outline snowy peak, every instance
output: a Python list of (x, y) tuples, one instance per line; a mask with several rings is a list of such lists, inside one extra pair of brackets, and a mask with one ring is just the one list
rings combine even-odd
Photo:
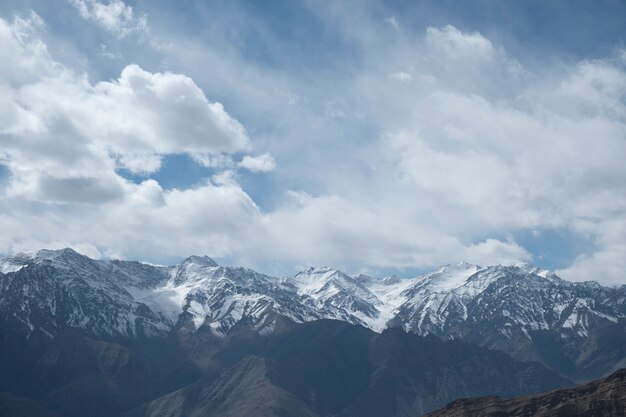
[(30, 262), (32, 262), (32, 256), (23, 254), (16, 255), (0, 259), (0, 273), (5, 274), (18, 271), (24, 267)]
[(588, 283), (573, 283), (562, 280), (552, 272), (528, 264), (480, 267), (462, 264), (453, 266), (446, 266), (416, 279), (414, 284), (405, 290), (406, 301), (398, 308), (394, 318), (394, 323), (401, 325), (407, 330), (422, 334), (435, 334), (441, 337), (466, 339), (495, 348), (532, 351), (535, 337), (545, 337), (545, 332), (552, 334), (559, 340), (568, 340), (572, 338), (586, 338), (593, 327), (612, 324), (625, 317), (626, 312), (619, 303), (620, 297), (617, 290)]
[(395, 274), (390, 276), (385, 277), (381, 280), (383, 284), (384, 285), (389, 286), (397, 284), (401, 283), (400, 282), (400, 280)]
[(396, 326), (421, 335), (433, 334), (444, 339), (460, 339), (509, 353), (522, 360), (544, 360), (552, 366), (550, 353), (544, 358), (539, 350), (542, 346), (559, 346), (559, 352), (578, 345), (581, 351), (608, 327), (620, 325), (626, 318), (626, 287), (608, 288), (593, 282), (574, 283), (562, 280), (553, 273), (528, 264), (483, 267), (466, 263), (448, 265), (411, 279), (400, 279), (395, 276), (379, 278), (362, 275), (353, 276), (329, 267), (311, 267), (287, 279), (274, 278), (245, 268), (220, 266), (209, 257), (191, 256), (178, 265), (164, 267), (130, 261), (94, 260), (68, 249), (15, 255), (0, 261), (0, 320), (11, 321), (28, 336), (38, 329), (52, 337), (67, 327), (80, 328), (96, 336), (130, 337), (166, 335), (173, 331), (194, 332), (202, 327), (219, 338), (242, 330), (271, 335), (280, 316), (299, 322), (332, 319), (363, 325), (379, 332)]
[(444, 292), (457, 289), (466, 285), (471, 277), (483, 269), (477, 265), (472, 265), (465, 262), (462, 262), (457, 264), (444, 266), (432, 272), (428, 273), (416, 278), (417, 283), (416, 287), (423, 291), (436, 292)]
[(192, 255), (185, 259), (182, 263), (183, 265), (186, 264), (190, 264), (199, 265), (205, 267), (218, 267), (219, 265), (211, 258), (205, 255), (203, 256)]
[(36, 252), (36, 257), (42, 259), (52, 259), (63, 258), (70, 259), (80, 257), (87, 257), (80, 254), (74, 250), (68, 247), (62, 249), (54, 250), (43, 249)]
[(326, 267), (312, 267), (297, 274), (292, 280), (298, 295), (311, 298), (315, 301), (318, 308), (338, 316), (328, 318), (341, 318), (350, 322), (354, 322), (379, 329), (371, 324), (380, 318), (380, 308), (383, 304), (367, 286), (371, 281), (362, 277), (353, 277), (338, 270)]
[(18, 255), (19, 256), (28, 257), (37, 262), (48, 261), (70, 264), (78, 262), (84, 262), (85, 260), (92, 261), (92, 259), (86, 256), (81, 254), (70, 248), (65, 248), (57, 250), (49, 250), (45, 249), (35, 252), (31, 252)]
[(2, 263), (7, 272), (17, 271), (31, 264), (50, 266), (59, 270), (74, 271), (77, 273), (88, 274), (98, 270), (103, 261), (98, 261), (81, 254), (70, 248), (66, 248), (58, 250), (40, 250), (36, 252), (26, 252), (17, 254), (4, 259)]
[(200, 281), (212, 281), (216, 275), (216, 269), (220, 268), (217, 263), (207, 256), (190, 256), (184, 260), (181, 264), (171, 267), (171, 275), (176, 285), (182, 285), (186, 282), (190, 283)]
[(418, 292), (426, 292), (431, 293), (435, 292), (446, 293), (452, 292), (473, 297), (485, 290), (492, 284), (501, 279), (518, 280), (531, 280), (539, 278), (555, 281), (561, 281), (559, 277), (551, 271), (539, 268), (533, 265), (526, 263), (510, 266), (495, 265), (484, 267), (462, 262), (454, 265), (446, 265), (432, 272), (420, 276), (415, 279), (416, 283), (410, 291), (414, 294)]
[(299, 294), (309, 295), (322, 300), (331, 298), (342, 293), (348, 293), (365, 299), (374, 303), (378, 302), (376, 296), (369, 291), (365, 285), (368, 281), (350, 276), (338, 270), (326, 267), (311, 267), (306, 270), (297, 274), (293, 279)]
[(555, 273), (549, 270), (544, 269), (540, 268), (528, 263), (522, 263), (515, 265), (515, 268), (519, 269), (519, 270), (529, 274), (533, 274), (539, 276), (543, 278), (552, 279), (560, 279)]
[(396, 276), (377, 278), (364, 275), (352, 276), (330, 267), (311, 267), (288, 279), (278, 279), (244, 268), (220, 266), (207, 256), (190, 256), (178, 265), (163, 267), (129, 261), (93, 260), (70, 249), (16, 255), (0, 260), (0, 315), (14, 317), (30, 328), (39, 326), (51, 334), (63, 326), (80, 327), (97, 333), (114, 335), (161, 334), (183, 327), (192, 329), (207, 326), (218, 335), (224, 335), (241, 326), (269, 330), (278, 314), (299, 322), (328, 318), (359, 324), (381, 331), (392, 324), (420, 334), (434, 334), (446, 338), (484, 337), (491, 342), (519, 334), (531, 341), (533, 331), (553, 331), (561, 337), (586, 337), (597, 323), (614, 323), (626, 315), (626, 290), (605, 288), (596, 283), (573, 283), (561, 280), (553, 273), (528, 264), (483, 267), (466, 263), (448, 265), (411, 279), (400, 279)]
[(297, 287), (300, 294), (306, 294), (310, 295), (318, 293), (326, 288), (328, 289), (329, 284), (337, 284), (342, 286), (354, 279), (338, 270), (324, 266), (322, 267), (310, 267), (294, 276), (293, 280)]

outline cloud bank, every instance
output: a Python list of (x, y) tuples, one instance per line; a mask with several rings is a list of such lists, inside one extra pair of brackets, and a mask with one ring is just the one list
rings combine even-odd
[[(284, 272), (310, 263), (372, 268), (422, 268), (463, 260), (483, 264), (534, 261), (532, 252), (515, 241), (516, 232), (566, 229), (593, 243), (593, 252), (584, 253), (558, 272), (573, 280), (593, 279), (612, 284), (624, 283), (626, 251), (626, 75), (623, 51), (602, 59), (558, 62), (540, 70), (527, 68), (501, 46), (476, 31), (464, 32), (453, 26), (430, 27), (419, 33), (407, 33), (402, 24), (360, 15), (365, 32), (351, 32), (344, 36), (362, 51), (358, 65), (330, 80), (309, 74), (309, 86), (292, 73), (282, 78), (251, 63), (247, 67), (241, 56), (224, 54), (211, 82), (172, 71), (153, 71), (128, 62), (113, 79), (93, 81), (57, 59), (48, 51), (42, 19), (34, 13), (27, 18), (0, 21), (0, 56), (6, 64), (0, 68), (0, 161), (7, 173), (1, 182), (0, 219), (0, 251), (9, 252), (42, 247), (71, 246), (95, 256), (154, 259), (154, 253), (176, 257), (198, 252)], [(136, 13), (122, 2), (101, 3), (73, 1), (81, 17), (123, 37), (142, 25)], [(161, 171), (163, 158), (186, 153), (198, 164), (215, 170), (215, 174), (190, 187), (165, 189), (152, 175)], [(260, 176), (271, 177), (278, 185), (271, 204), (263, 209), (245, 184)], [(236, 106), (231, 109), (207, 97), (201, 85), (230, 85)], [(245, 117), (249, 126), (230, 114), (255, 108), (280, 128), (261, 134), (253, 116)], [(349, 16), (340, 9), (319, 18), (339, 27)]]

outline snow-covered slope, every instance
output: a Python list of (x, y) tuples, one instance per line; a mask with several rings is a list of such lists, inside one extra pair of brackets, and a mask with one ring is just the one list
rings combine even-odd
[(37, 326), (52, 335), (63, 326), (83, 328), (97, 335), (126, 336), (163, 334), (177, 328), (195, 329), (206, 325), (217, 335), (223, 335), (241, 328), (252, 328), (265, 333), (272, 331), (275, 317), (281, 315), (298, 322), (329, 318), (361, 324), (378, 331), (390, 326), (399, 326), (422, 335), (434, 334), (444, 338), (461, 338), (504, 350), (534, 342), (538, 332), (547, 332), (568, 339), (585, 339), (593, 328), (617, 322), (626, 315), (626, 288), (606, 288), (594, 282), (573, 283), (562, 280), (552, 273), (527, 264), (508, 267), (498, 266), (481, 267), (464, 263), (449, 265), (412, 279), (374, 278), (365, 275), (351, 276), (331, 268), (310, 268), (290, 278), (278, 279), (243, 268), (220, 266), (210, 258), (193, 256), (174, 266), (162, 267), (137, 262), (92, 260), (69, 249), (22, 254), (0, 260), (0, 315), (5, 319), (15, 319), (30, 331)]
[(21, 254), (0, 260), (0, 317), (15, 320), (29, 332), (36, 327), (51, 335), (64, 327), (82, 328), (98, 336), (133, 336), (165, 334), (176, 328), (196, 329), (206, 324), (218, 337), (242, 327), (253, 328), (265, 334), (272, 331), (276, 315), (285, 316), (299, 323), (327, 317), (366, 325), (358, 316), (349, 314), (343, 307), (351, 303), (342, 299), (349, 291), (325, 304), (305, 293), (299, 293), (294, 281), (277, 279), (243, 268), (220, 266), (208, 257), (191, 256), (178, 265), (167, 267), (154, 266), (137, 262), (92, 260), (69, 249), (55, 251), (43, 250), (35, 253)]
[[(296, 288), (299, 295), (305, 297), (309, 297), (315, 300), (316, 308), (328, 318), (334, 318), (353, 322), (374, 328), (376, 330), (382, 330), (385, 323), (380, 323), (381, 313), (385, 304), (366, 286), (371, 283), (371, 278), (363, 276), (357, 277), (350, 276), (338, 270), (326, 267), (316, 268), (312, 267), (296, 275), (293, 279), (289, 280)], [(331, 317), (332, 313), (340, 315)]]
[(168, 278), (166, 271), (134, 262), (123, 263), (116, 261), (102, 262), (92, 260), (69, 249), (55, 251), (42, 250), (36, 253), (23, 254), (3, 260), (3, 264), (15, 266), (12, 272), (0, 275), (0, 313), (4, 319), (14, 318), (31, 331), (36, 327), (53, 336), (61, 327), (74, 327), (83, 328), (97, 335), (117, 335), (158, 334), (166, 331), (173, 325), (168, 319), (137, 301), (127, 289), (145, 290)]
[(399, 294), (406, 299), (395, 311), (389, 326), (398, 326), (421, 335), (433, 334), (445, 339), (459, 339), (503, 351), (520, 360), (537, 360), (574, 379), (602, 376), (623, 360), (623, 355), (597, 340), (607, 340), (607, 334), (623, 331), (626, 314), (626, 287), (614, 288), (604, 287), (595, 282), (570, 282), (562, 280), (553, 273), (528, 265), (478, 267), (464, 264), (445, 267), (411, 281), (414, 283)]
[(402, 293), (408, 298), (400, 307), (394, 319), (396, 324), (400, 324), (408, 330), (423, 334), (431, 333), (452, 338), (464, 336), (467, 332), (496, 334), (509, 339), (519, 330), (527, 339), (530, 331), (541, 330), (557, 331), (564, 336), (586, 336), (590, 326), (598, 322), (615, 322), (624, 316), (624, 303), (618, 294), (623, 290), (603, 287), (594, 282), (574, 283), (562, 280), (553, 273), (527, 264), (506, 267), (500, 266), (481, 267), (465, 264), (444, 267), (417, 280), (415, 284)]

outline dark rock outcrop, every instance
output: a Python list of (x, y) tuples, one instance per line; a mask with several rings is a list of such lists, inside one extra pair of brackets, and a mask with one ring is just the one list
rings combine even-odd
[(427, 417), (524, 417), (528, 416), (543, 417), (626, 417), (626, 369), (621, 369), (610, 376), (600, 380), (570, 388), (560, 389), (543, 394), (539, 394), (505, 400), (497, 397), (474, 398), (458, 400), (453, 402), (441, 410), (428, 414)]

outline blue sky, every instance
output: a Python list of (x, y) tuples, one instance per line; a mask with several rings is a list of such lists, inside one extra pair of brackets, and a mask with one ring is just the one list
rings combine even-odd
[(224, 263), (249, 266), (271, 274), (288, 275), (310, 265), (332, 265), (353, 272), (407, 276), (443, 264), (464, 260), (481, 264), (531, 262), (574, 280), (592, 279), (611, 284), (626, 283), (626, 49), (626, 5), (620, 1), (470, 1), (345, 1), (180, 1), (69, 0), (52, 2), (7, 0), (0, 5), (0, 40), (2, 44), (0, 147), (0, 253), (69, 246), (94, 257), (116, 257), (170, 264), (190, 254), (209, 254)]

